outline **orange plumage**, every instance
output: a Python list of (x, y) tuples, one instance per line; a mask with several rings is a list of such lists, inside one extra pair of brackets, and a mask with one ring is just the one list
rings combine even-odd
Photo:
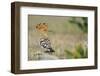
[(41, 23), (36, 25), (36, 30), (37, 30), (43, 35), (47, 37), (48, 27), (46, 23)]

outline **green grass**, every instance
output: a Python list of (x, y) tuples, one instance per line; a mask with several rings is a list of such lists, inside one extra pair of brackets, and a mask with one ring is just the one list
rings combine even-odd
[(74, 59), (75, 57), (75, 59), (80, 58), (87, 58), (88, 56), (88, 50), (85, 46), (85, 49), (81, 44), (77, 46), (76, 46), (74, 51), (68, 50), (67, 49), (65, 50), (66, 54), (66, 58), (70, 59)]

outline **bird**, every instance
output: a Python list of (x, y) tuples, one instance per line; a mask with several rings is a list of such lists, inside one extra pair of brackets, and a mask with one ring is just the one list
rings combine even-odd
[(47, 38), (41, 38), (40, 41), (40, 45), (41, 47), (46, 49), (46, 51), (44, 52), (50, 53), (55, 52), (53, 48), (51, 47), (51, 43), (49, 39)]
[(48, 52), (50, 53), (55, 52), (51, 46), (51, 42), (49, 38), (48, 37), (48, 24), (46, 23), (40, 23), (36, 25), (36, 30), (39, 31), (40, 35), (41, 33), (42, 38), (40, 38), (40, 46), (45, 49), (47, 50), (45, 52), (49, 53)]

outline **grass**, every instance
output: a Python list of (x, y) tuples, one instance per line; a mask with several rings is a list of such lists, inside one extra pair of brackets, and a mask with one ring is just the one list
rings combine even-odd
[(88, 49), (85, 47), (84, 47), (80, 44), (76, 46), (74, 50), (75, 51), (66, 50), (68, 49), (65, 50), (66, 54), (66, 58), (69, 59), (76, 58), (74, 59), (81, 58), (87, 58), (88, 56)]

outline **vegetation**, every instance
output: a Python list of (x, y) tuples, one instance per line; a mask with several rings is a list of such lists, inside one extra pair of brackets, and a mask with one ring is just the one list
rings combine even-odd
[(75, 24), (85, 33), (89, 32), (88, 31), (88, 27), (87, 20), (88, 22), (87, 17), (82, 17), (81, 20), (79, 20), (75, 17), (74, 17), (68, 22)]
[(88, 56), (88, 51), (86, 50), (88, 50), (85, 46), (84, 48), (81, 44), (77, 46), (76, 47), (74, 51), (69, 50), (65, 50), (66, 54), (66, 57), (71, 59), (74, 58), (87, 58)]

